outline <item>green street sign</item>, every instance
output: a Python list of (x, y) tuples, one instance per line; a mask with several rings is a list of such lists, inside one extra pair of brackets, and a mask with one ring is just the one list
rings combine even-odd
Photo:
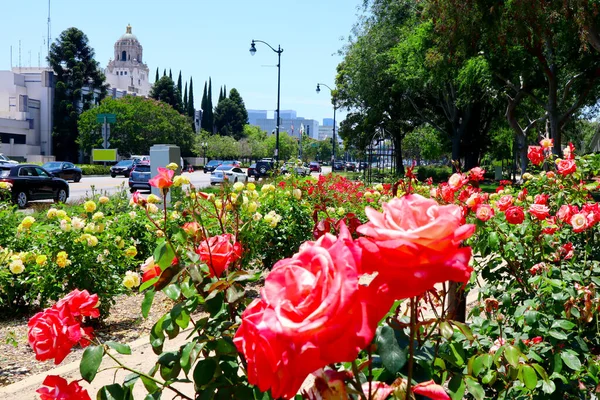
[(107, 161), (111, 161), (113, 162), (117, 160), (117, 149), (92, 149), (92, 158), (93, 162)]
[(110, 123), (116, 123), (116, 114), (112, 114), (105, 113), (101, 114), (97, 114), (97, 122), (100, 123), (105, 123), (103, 122)]

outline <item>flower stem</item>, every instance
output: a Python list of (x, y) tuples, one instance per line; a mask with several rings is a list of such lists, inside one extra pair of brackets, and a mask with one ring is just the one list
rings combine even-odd
[(415, 297), (410, 297), (410, 328), (409, 351), (408, 369), (407, 382), (407, 387), (406, 389), (407, 399), (412, 399), (411, 390), (413, 370), (414, 364), (414, 342), (415, 338), (416, 316), (416, 304)]

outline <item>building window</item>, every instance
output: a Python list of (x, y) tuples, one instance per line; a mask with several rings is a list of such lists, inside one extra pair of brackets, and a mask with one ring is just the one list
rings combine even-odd
[(122, 51), (122, 55), (121, 59), (122, 61), (126, 61), (127, 57), (126, 59), (126, 51)]
[(127, 71), (126, 72), (125, 70), (124, 75), (127, 75)]
[(141, 85), (141, 80), (138, 79), (138, 85)]

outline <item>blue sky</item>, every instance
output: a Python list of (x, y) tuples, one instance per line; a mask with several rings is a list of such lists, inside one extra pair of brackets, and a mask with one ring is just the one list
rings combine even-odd
[[(158, 66), (161, 76), (163, 69), (172, 70), (175, 81), (181, 69), (184, 82), (192, 75), (194, 82), (195, 107), (199, 109), (204, 82), (211, 75), (213, 88), (213, 104), (216, 105), (220, 85), (226, 85), (228, 91), (234, 87), (240, 92), (248, 109), (265, 109), (271, 112), (276, 108), (277, 80), (277, 54), (262, 44), (257, 44), (257, 53), (253, 58), (249, 52), (251, 39), (258, 39), (283, 48), (281, 67), (281, 110), (293, 109), (301, 116), (318, 120), (332, 117), (333, 112), (327, 88), (317, 95), (315, 89), (318, 82), (334, 85), (336, 66), (343, 58), (336, 53), (344, 46), (359, 12), (357, 8), (363, 0), (189, 0), (151, 1), (133, 0), (127, 1), (51, 0), (51, 42), (65, 29), (74, 25), (86, 34), (96, 54), (96, 59), (103, 68), (112, 56), (114, 43), (129, 25), (144, 47), (144, 58), (149, 67), (152, 81)], [(42, 66), (45, 62), (48, 6), (47, 0), (20, 0), (4, 7), (0, 28), (0, 70), (8, 70), (10, 66), (10, 46), (12, 45), (12, 66), (19, 66), (19, 39), (21, 43), (21, 66), (37, 66), (40, 55)], [(339, 110), (338, 121), (345, 114)]]

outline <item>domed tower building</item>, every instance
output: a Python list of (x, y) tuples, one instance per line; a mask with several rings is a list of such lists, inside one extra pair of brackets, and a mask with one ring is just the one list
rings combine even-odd
[(122, 91), (127, 91), (128, 94), (134, 94), (148, 97), (151, 87), (149, 80), (149, 68), (143, 61), (143, 48), (136, 36), (132, 32), (131, 25), (127, 25), (126, 32), (116, 42), (114, 46), (114, 59), (109, 60), (108, 66), (105, 71), (106, 80), (110, 87)]

